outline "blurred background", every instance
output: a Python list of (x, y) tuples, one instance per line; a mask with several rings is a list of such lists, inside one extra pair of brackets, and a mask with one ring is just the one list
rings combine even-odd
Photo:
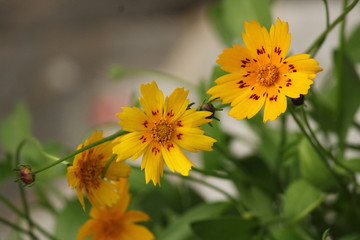
[[(225, 46), (217, 35), (209, 18), (208, 6), (216, 1), (196, 0), (115, 0), (39, 1), (0, 1), (0, 71), (1, 75), (0, 102), (0, 118), (5, 117), (15, 106), (18, 101), (24, 101), (31, 111), (33, 135), (43, 141), (56, 139), (71, 146), (76, 145), (90, 127), (96, 124), (117, 120), (114, 113), (118, 112), (120, 107), (129, 104), (129, 97), (132, 92), (137, 93), (139, 84), (153, 80), (158, 80), (160, 86), (167, 87), (167, 79), (157, 79), (154, 75), (131, 77), (127, 77), (118, 81), (110, 81), (109, 70), (113, 64), (131, 68), (152, 69), (165, 72), (189, 82), (196, 83), (209, 77), (218, 55)], [(289, 22), (292, 35), (291, 53), (299, 53), (305, 50), (325, 27), (325, 11), (321, 0), (296, 1), (286, 0), (271, 1), (272, 17), (273, 21), (277, 17)], [(325, 68), (330, 65), (331, 58), (329, 49), (336, 45), (338, 40), (336, 30), (328, 38), (317, 57), (321, 67)], [(348, 28), (349, 32), (360, 19), (360, 8), (358, 7), (349, 15)], [(341, 1), (329, 1), (331, 19), (335, 19), (341, 11)], [(172, 82), (171, 88), (183, 85)], [(317, 82), (324, 73), (320, 73)]]
[[(90, 129), (97, 125), (117, 121), (115, 113), (119, 112), (121, 106), (128, 106), (133, 95), (138, 95), (139, 84), (155, 80), (167, 95), (176, 87), (190, 88), (202, 80), (210, 77), (217, 57), (225, 46), (215, 29), (209, 13), (209, 6), (217, 2), (208, 0), (75, 0), (51, 0), (24, 1), (18, 0), (1, 0), (0, 8), (0, 120), (8, 115), (20, 100), (30, 109), (32, 134), (42, 142), (58, 141), (72, 149), (76, 147)], [(277, 0), (271, 2), (272, 21), (278, 17), (289, 23), (292, 36), (291, 54), (303, 53), (325, 28), (325, 12), (322, 0)], [(120, 66), (131, 69), (147, 69), (161, 71), (183, 80), (185, 83), (152, 73), (127, 75), (118, 80), (112, 80), (111, 73), (112, 66)], [(332, 49), (338, 44), (338, 35), (336, 30), (330, 34), (316, 58), (324, 69), (331, 66)], [(360, 20), (360, 7), (358, 6), (348, 15), (347, 32), (352, 30)], [(341, 13), (342, 1), (332, 0), (330, 4), (330, 19), (333, 20)], [(314, 87), (318, 86), (326, 71), (318, 75)], [(12, 186), (5, 185), (0, 191), (4, 193), (9, 192)], [(197, 96), (191, 95), (192, 100), (201, 103)], [(0, 224), (0, 240), (3, 228)], [(0, 214), (5, 213), (0, 206)]]

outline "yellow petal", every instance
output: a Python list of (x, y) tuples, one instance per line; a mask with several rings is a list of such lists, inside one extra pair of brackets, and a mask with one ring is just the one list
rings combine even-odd
[(75, 167), (73, 166), (71, 166), (67, 168), (67, 176), (68, 184), (73, 190), (78, 184), (79, 180), (75, 175)]
[(160, 184), (160, 178), (163, 174), (163, 170), (164, 162), (160, 151), (160, 147), (156, 144), (151, 143), (147, 149), (146, 150), (142, 159), (141, 169), (145, 169), (145, 176), (146, 182), (147, 184), (150, 180), (153, 181), (154, 185)]
[(289, 27), (287, 22), (283, 22), (278, 18), (277, 18), (276, 22), (276, 26), (272, 25), (270, 31), (270, 36), (272, 45), (271, 62), (275, 65), (281, 63), (285, 58), (289, 48), (290, 47), (291, 35), (288, 31), (289, 31)]
[(176, 144), (170, 143), (168, 143), (161, 147), (161, 152), (166, 164), (168, 167), (172, 172), (176, 171), (185, 176), (187, 176), (189, 171), (193, 165), (192, 163), (183, 152)]
[(215, 86), (211, 88), (206, 93), (212, 95), (211, 99), (218, 97), (222, 100), (224, 104), (232, 102), (233, 100), (242, 95), (246, 93), (246, 91), (253, 87), (255, 85), (257, 85), (254, 74), (248, 76), (235, 73), (231, 74), (227, 74), (219, 78), (215, 81), (218, 85)]
[(93, 236), (95, 234), (94, 230), (94, 226), (96, 223), (96, 221), (92, 219), (90, 220), (89, 220), (84, 224), (80, 227), (77, 236), (77, 240), (81, 240), (90, 236)]
[(313, 84), (313, 81), (311, 80), (314, 76), (313, 75), (304, 73), (297, 72), (295, 73), (290, 73), (282, 75), (276, 83), (277, 88), (279, 89), (281, 93), (286, 95), (287, 96), (292, 98), (296, 98), (300, 97), (300, 94), (304, 94), (303, 95), (307, 94), (311, 84)]
[(131, 167), (123, 162), (119, 162), (113, 161), (107, 169), (105, 177), (108, 179), (115, 181), (119, 180), (119, 178), (121, 178), (128, 177), (130, 172)]
[(177, 126), (190, 127), (197, 127), (207, 123), (211, 121), (211, 119), (207, 119), (206, 117), (208, 117), (213, 113), (206, 111), (196, 111), (196, 109), (189, 109), (191, 110), (187, 110), (185, 114), (178, 119)]
[(280, 114), (285, 112), (287, 105), (287, 101), (285, 95), (279, 92), (277, 88), (275, 86), (273, 87), (269, 87), (267, 90), (267, 96), (265, 104), (264, 111), (263, 122), (265, 122), (269, 120), (273, 120), (277, 118)]
[(119, 240), (151, 240), (155, 239), (153, 234), (145, 227), (140, 225), (132, 224), (127, 224), (122, 227), (122, 233), (120, 237), (119, 235)]
[(140, 211), (128, 211), (128, 212), (124, 214), (122, 218), (123, 218), (124, 222), (130, 223), (141, 222), (148, 221), (150, 220), (149, 216), (145, 213)]
[(271, 56), (271, 42), (269, 34), (267, 30), (263, 27), (261, 27), (259, 23), (255, 20), (251, 22), (245, 22), (245, 33), (242, 34), (243, 40), (246, 46), (252, 54), (252, 58), (257, 59), (259, 64), (264, 65), (270, 62)]
[(145, 131), (149, 126), (148, 122), (150, 122), (149, 118), (146, 115), (142, 110), (136, 107), (131, 107), (133, 108), (127, 107), (122, 107), (123, 112), (117, 114), (118, 118), (120, 119), (119, 123), (123, 128), (123, 130), (131, 132), (132, 131)]
[(80, 203), (84, 211), (85, 211), (85, 204), (83, 195), (82, 190), (82, 189), (78, 187), (76, 190), (77, 192), (77, 196)]
[(221, 69), (228, 72), (234, 73), (238, 73), (242, 75), (248, 74), (247, 73), (247, 71), (251, 71), (257, 68), (257, 60), (252, 58), (250, 51), (246, 48), (242, 46), (238, 45), (234, 45), (233, 48), (228, 48), (223, 50), (222, 54), (219, 55), (219, 59), (216, 62), (221, 65), (222, 65)]
[(119, 143), (113, 148), (113, 153), (118, 154), (117, 158), (117, 162), (118, 161), (132, 157), (133, 160), (136, 159), (143, 154), (146, 148), (149, 144), (151, 141), (150, 137), (146, 136), (145, 132), (132, 132), (122, 136)]
[(233, 108), (229, 111), (229, 115), (239, 120), (246, 118), (244, 117), (250, 118), (260, 111), (265, 101), (266, 95), (266, 87), (262, 86), (258, 85), (260, 86), (253, 87), (250, 91), (247, 91), (246, 95), (241, 96), (237, 99), (235, 99), (232, 103)]
[(279, 65), (279, 70), (281, 74), (291, 73), (295, 72), (302, 73), (312, 74), (314, 77), (317, 75), (313, 75), (317, 73), (318, 72), (322, 71), (322, 68), (319, 67), (319, 63), (315, 60), (310, 58), (310, 55), (306, 54), (297, 54), (285, 59), (283, 63)]
[(189, 104), (189, 100), (187, 98), (189, 91), (186, 91), (182, 88), (176, 88), (170, 96), (166, 97), (165, 101), (164, 116), (166, 118), (173, 121), (177, 120), (186, 110)]
[(216, 141), (216, 140), (212, 138), (205, 135), (204, 136), (204, 131), (203, 131), (198, 128), (181, 127), (176, 129), (175, 137), (173, 141), (182, 148), (183, 148), (188, 151), (193, 152), (197, 152), (197, 150), (212, 151), (212, 146)]
[(100, 183), (98, 187), (89, 189), (89, 192), (87, 192), (87, 196), (92, 205), (96, 208), (99, 208), (106, 205), (106, 206), (110, 206), (114, 204), (119, 198), (118, 194), (116, 193), (114, 184), (104, 180), (100, 180)]
[(146, 114), (149, 118), (159, 119), (161, 117), (163, 108), (164, 106), (164, 97), (162, 91), (158, 89), (157, 83), (153, 81), (149, 84), (143, 84), (140, 86), (141, 92), (142, 97), (140, 97), (140, 103)]

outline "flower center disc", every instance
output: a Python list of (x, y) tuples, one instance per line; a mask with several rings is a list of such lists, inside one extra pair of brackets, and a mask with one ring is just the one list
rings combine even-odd
[(100, 178), (103, 169), (100, 163), (101, 162), (96, 159), (90, 159), (90, 160), (83, 162), (80, 167), (79, 176), (81, 183), (86, 189), (90, 187), (96, 188), (100, 185), (100, 181), (99, 176)]
[(168, 142), (171, 138), (172, 134), (174, 130), (171, 124), (163, 120), (158, 121), (160, 122), (155, 123), (155, 125), (152, 129), (152, 136), (154, 140), (161, 143), (166, 142)]
[(262, 66), (258, 69), (257, 74), (257, 78), (256, 80), (263, 86), (271, 86), (278, 80), (279, 76), (279, 71), (277, 67), (271, 64), (267, 64), (269, 65)]

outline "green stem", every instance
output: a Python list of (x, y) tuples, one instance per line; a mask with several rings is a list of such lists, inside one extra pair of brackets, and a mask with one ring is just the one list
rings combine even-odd
[(114, 154), (113, 154), (107, 162), (103, 170), (102, 177), (105, 177), (108, 169), (111, 164), (116, 157), (118, 155)]
[[(26, 197), (25, 191), (22, 185), (23, 183), (19, 181), (18, 183), (18, 187), (23, 207), (24, 212), (24, 216), (27, 221), (29, 230), (28, 230), (30, 237), (34, 240), (36, 240), (36, 238), (32, 231), (33, 231), (33, 224), (30, 215), (30, 213)], [(20, 154), (22, 149), (25, 145), (27, 141), (26, 139), (22, 141), (21, 141), (16, 150), (15, 157), (15, 166), (18, 166), (20, 163)]]
[(323, 0), (325, 6), (326, 20), (326, 27), (329, 28), (330, 24), (330, 18), (329, 9), (328, 2), (327, 0)]
[(236, 164), (236, 162), (239, 160), (237, 159), (233, 156), (230, 154), (217, 143), (216, 142), (213, 146), (213, 148), (219, 152), (226, 158)]
[(59, 159), (51, 164), (39, 170), (33, 172), (33, 174), (37, 174), (50, 168), (64, 161), (73, 157), (79, 153), (94, 147), (108, 141), (110, 141), (124, 134), (126, 132), (122, 131), (120, 131), (116, 133), (112, 135), (111, 135), (93, 143), (83, 147), (84, 148), (79, 149), (68, 155), (64, 157)]
[(168, 174), (174, 175), (182, 178), (186, 180), (188, 180), (199, 183), (212, 189), (222, 194), (226, 197), (233, 203), (236, 205), (239, 202), (228, 193), (222, 189), (207, 182), (203, 180), (195, 178), (191, 176), (184, 176), (170, 171), (164, 170), (165, 173)]
[[(303, 125), (294, 112), (294, 111), (290, 106), (290, 111), (293, 118), (302, 132), (305, 136), (314, 149), (318, 154), (320, 158), (333, 176), (337, 181), (340, 187), (344, 186), (343, 185), (341, 180), (333, 170), (330, 165), (325, 156), (320, 148), (314, 141), (309, 133), (308, 133)], [(345, 189), (347, 189), (346, 187), (345, 185)]]
[(37, 239), (36, 236), (35, 236), (29, 231), (23, 228), (22, 228), (15, 224), (10, 222), (7, 220), (1, 217), (0, 218), (0, 222), (12, 228), (17, 231), (22, 232), (29, 235), (32, 239)]
[[(26, 219), (26, 218), (25, 214), (9, 201), (3, 196), (0, 193), (0, 201), (12, 211), (20, 217)], [(57, 239), (53, 236), (43, 228), (35, 222), (32, 222), (34, 227), (40, 231), (43, 235), (48, 237), (50, 239), (55, 240)]]
[(285, 147), (287, 139), (287, 119), (285, 114), (281, 119), (280, 139), (280, 143), (278, 152), (276, 160), (276, 164), (275, 169), (280, 169), (279, 167), (281, 166), (283, 159), (285, 151)]
[(203, 174), (203, 175), (215, 177), (223, 179), (229, 179), (229, 177), (225, 175), (217, 173), (218, 172), (210, 171), (212, 172), (208, 171), (207, 171), (197, 168), (192, 168), (193, 171)]
[(314, 42), (308, 49), (306, 52), (307, 53), (312, 53), (313, 58), (314, 57), (320, 48), (322, 44), (326, 38), (329, 33), (333, 30), (335, 26), (341, 22), (345, 17), (356, 5), (359, 1), (360, 0), (354, 0), (349, 6), (345, 8), (344, 12), (329, 25), (325, 30)]

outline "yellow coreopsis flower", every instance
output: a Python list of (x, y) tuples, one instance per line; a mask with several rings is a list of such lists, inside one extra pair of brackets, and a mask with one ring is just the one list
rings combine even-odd
[(188, 92), (181, 88), (175, 89), (172, 94), (164, 99), (163, 92), (158, 88), (157, 83), (153, 82), (149, 84), (141, 85), (141, 93), (140, 102), (143, 110), (136, 107), (123, 107), (123, 112), (117, 114), (120, 120), (119, 124), (123, 127), (123, 130), (131, 132), (120, 137), (118, 145), (112, 150), (117, 154), (119, 160), (130, 158), (135, 159), (143, 155), (141, 168), (145, 170), (146, 183), (152, 180), (155, 185), (160, 182), (160, 177), (163, 173), (164, 160), (170, 170), (179, 172), (183, 175), (187, 175), (193, 164), (179, 147), (191, 152), (197, 152), (197, 150), (203, 150), (210, 151), (213, 144), (216, 140), (210, 137), (206, 136), (199, 126), (212, 121), (206, 118), (213, 113), (206, 111), (198, 111), (195, 109), (188, 109), (189, 101), (187, 98)]
[(231, 103), (232, 108), (229, 112), (229, 115), (239, 120), (253, 117), (265, 104), (264, 111), (263, 121), (273, 120), (286, 110), (287, 106), (286, 96), (292, 98), (297, 98), (301, 95), (307, 94), (311, 84), (313, 83), (312, 79), (316, 77), (316, 73), (323, 70), (318, 65), (317, 61), (313, 59), (307, 54), (298, 54), (286, 58), (290, 43), (291, 36), (288, 30), (288, 22), (282, 22), (278, 17), (276, 22), (276, 26), (272, 25), (269, 32), (255, 20), (251, 22), (245, 22), (245, 33), (243, 33), (243, 39), (246, 46), (235, 45), (231, 48), (225, 49), (216, 62), (222, 66), (221, 68), (229, 73), (215, 80), (217, 85), (208, 90), (208, 94), (212, 95), (212, 99), (219, 97), (225, 103)]
[(149, 219), (148, 215), (139, 211), (126, 211), (130, 201), (130, 196), (128, 192), (128, 185), (126, 180), (121, 180), (116, 183), (119, 197), (119, 201), (111, 207), (103, 207), (99, 209), (93, 207), (90, 212), (91, 219), (86, 222), (79, 230), (77, 240), (80, 240), (89, 237), (93, 240), (150, 240), (154, 239), (154, 235), (145, 227), (140, 225), (134, 224), (137, 222), (148, 221)]
[[(93, 206), (98, 207), (105, 205), (110, 206), (116, 202), (119, 197), (116, 191), (115, 185), (110, 180), (117, 181), (121, 177), (128, 177), (130, 170), (130, 166), (129, 166), (123, 162), (112, 161), (110, 165), (106, 166), (113, 155), (112, 150), (114, 143), (110, 142), (106, 142), (82, 152), (76, 155), (72, 166), (67, 168), (67, 177), (69, 186), (76, 189), (78, 198), (84, 210), (85, 208), (83, 193), (84, 190), (89, 200)], [(102, 139), (102, 130), (98, 132), (94, 132), (90, 138), (86, 139), (85, 143), (78, 146), (79, 149)]]

